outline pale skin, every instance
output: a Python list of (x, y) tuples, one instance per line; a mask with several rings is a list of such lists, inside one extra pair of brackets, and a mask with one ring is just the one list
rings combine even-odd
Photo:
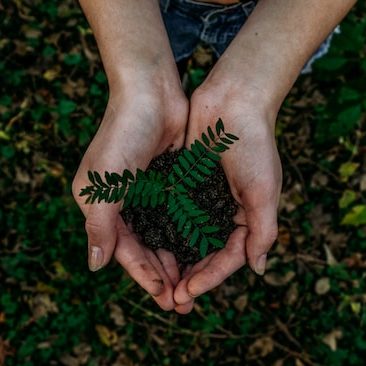
[[(160, 13), (158, 1), (146, 0), (97, 0), (93, 1), (81, 0), (81, 5), (95, 34), (108, 79), (110, 93), (108, 105), (100, 127), (83, 158), (73, 183), (73, 194), (85, 216), (89, 250), (89, 265), (92, 271), (104, 267), (113, 255), (125, 269), (155, 300), (162, 309), (185, 314), (191, 312), (195, 298), (217, 286), (246, 263), (258, 274), (264, 274), (267, 254), (277, 235), (277, 210), (281, 188), (281, 165), (275, 142), (274, 133), (276, 117), (281, 104), (305, 63), (320, 44), (355, 4), (354, 0), (261, 0), (248, 20), (202, 84), (188, 101), (182, 90), (178, 74)], [(228, 131), (235, 133), (240, 139), (230, 150), (224, 153), (222, 163), (233, 195), (240, 207), (234, 220), (239, 226), (230, 236), (225, 248), (210, 255), (180, 274), (173, 254), (164, 250), (155, 253), (143, 246), (131, 229), (125, 225), (119, 214), (119, 205), (102, 204), (96, 205), (84, 205), (84, 199), (79, 197), (80, 189), (88, 184), (87, 171), (122, 171), (127, 168), (133, 171), (137, 168), (145, 169), (152, 158), (166, 150), (180, 148), (185, 142), (187, 146), (205, 130), (208, 124), (214, 125), (218, 117), (222, 118)]]

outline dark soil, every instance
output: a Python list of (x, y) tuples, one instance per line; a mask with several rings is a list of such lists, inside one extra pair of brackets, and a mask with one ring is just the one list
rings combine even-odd
[[(145, 245), (154, 250), (160, 248), (164, 248), (174, 253), (178, 263), (182, 266), (191, 263), (196, 263), (201, 259), (198, 246), (191, 248), (188, 244), (188, 240), (183, 238), (181, 234), (176, 231), (176, 223), (173, 223), (170, 216), (166, 212), (167, 206), (165, 204), (156, 208), (130, 207), (122, 211), (122, 216), (126, 223), (131, 223), (135, 232), (140, 235)], [(236, 214), (237, 204), (231, 194), (223, 169), (220, 165), (216, 171), (195, 189), (190, 189), (190, 195), (199, 207), (208, 212), (211, 218), (209, 224), (219, 226), (222, 230), (214, 236), (220, 239), (225, 243), (231, 232), (235, 229), (235, 225), (231, 218)], [(147, 170), (152, 169), (156, 171), (161, 171), (164, 175), (168, 175), (180, 152), (164, 153), (153, 160)], [(216, 249), (211, 246), (208, 251), (208, 254)]]

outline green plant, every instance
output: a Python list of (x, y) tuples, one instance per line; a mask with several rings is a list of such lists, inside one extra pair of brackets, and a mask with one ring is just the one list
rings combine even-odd
[(135, 176), (126, 168), (122, 174), (105, 172), (104, 181), (98, 172), (88, 171), (89, 180), (92, 184), (82, 189), (79, 196), (87, 196), (86, 203), (102, 202), (115, 203), (123, 200), (123, 208), (140, 206), (155, 208), (160, 205), (167, 204), (167, 213), (177, 225), (177, 231), (182, 233), (183, 238), (188, 240), (190, 247), (199, 243), (200, 253), (203, 258), (207, 254), (208, 246), (211, 245), (217, 248), (223, 247), (224, 243), (211, 235), (221, 230), (218, 226), (209, 225), (210, 216), (207, 212), (199, 208), (195, 202), (190, 198), (189, 189), (193, 189), (215, 171), (221, 158), (219, 154), (229, 149), (230, 145), (239, 138), (231, 133), (225, 133), (223, 121), (219, 119), (215, 125), (216, 135), (211, 127), (207, 127), (207, 134), (202, 132), (201, 141), (196, 139), (189, 149), (183, 149), (179, 155), (170, 173), (166, 176), (159, 172), (151, 170), (147, 172), (137, 169)]

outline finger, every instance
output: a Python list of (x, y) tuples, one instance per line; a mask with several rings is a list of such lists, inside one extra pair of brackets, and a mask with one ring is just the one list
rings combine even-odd
[(186, 304), (191, 302), (193, 297), (188, 291), (187, 286), (189, 280), (193, 275), (201, 270), (207, 266), (210, 261), (215, 256), (216, 252), (207, 256), (192, 267), (185, 271), (185, 273), (182, 279), (178, 284), (174, 292), (174, 299), (177, 304), (182, 305)]
[(118, 236), (117, 244), (115, 252), (115, 258), (136, 282), (150, 294), (153, 296), (159, 296), (164, 289), (164, 282), (160, 275), (153, 265), (150, 262), (142, 245), (138, 243), (136, 236), (128, 230), (127, 226), (123, 222), (121, 218), (117, 228)]
[(174, 309), (176, 312), (182, 315), (184, 315), (188, 314), (192, 311), (194, 304), (194, 300), (192, 299), (191, 301), (183, 305), (177, 305)]
[(177, 136), (169, 147), (168, 150), (169, 152), (173, 152), (178, 150), (181, 149), (184, 143), (185, 137), (185, 133), (179, 133), (179, 135)]
[(177, 262), (175, 257), (174, 254), (164, 249), (157, 249), (156, 254), (162, 264), (162, 265), (170, 280), (174, 287), (177, 285), (180, 279), (180, 275)]
[(278, 234), (277, 217), (277, 206), (267, 205), (267, 206), (254, 209), (255, 210), (248, 210), (246, 213), (249, 229), (248, 236), (246, 242), (246, 253), (250, 267), (259, 275), (264, 275), (267, 258), (267, 254), (276, 239)]
[(88, 259), (90, 271), (97, 271), (108, 263), (114, 251), (117, 238), (117, 221), (119, 217), (117, 205), (109, 206), (106, 204), (97, 204), (89, 207), (89, 208), (85, 224), (88, 240)]
[(119, 214), (119, 204), (113, 204), (102, 203), (88, 204), (85, 203), (85, 197), (80, 197), (81, 189), (89, 183), (84, 179), (87, 177), (87, 173), (80, 165), (78, 172), (75, 177), (72, 186), (72, 192), (75, 199), (86, 218), (85, 227), (88, 239), (88, 263), (91, 271), (97, 271), (108, 263), (114, 251), (117, 237), (117, 231), (116, 227)]
[[(185, 304), (181, 304), (177, 305), (176, 306), (174, 310), (178, 313), (182, 315), (185, 315), (191, 312), (193, 308), (194, 304), (194, 300), (192, 297), (191, 300)], [(185, 279), (191, 276), (191, 271), (193, 267), (192, 265), (188, 265), (183, 271), (182, 275), (182, 279)]]
[(161, 292), (158, 296), (153, 296), (153, 298), (158, 305), (159, 305), (162, 310), (168, 311), (173, 310), (176, 305), (173, 298), (173, 294), (174, 288), (172, 283), (169, 277), (158, 258), (150, 249), (144, 248), (146, 257), (149, 261), (154, 267), (159, 274), (162, 279), (163, 283), (163, 287)]
[(189, 280), (187, 286), (187, 291), (191, 296), (196, 297), (218, 286), (228, 277), (244, 265), (246, 261), (245, 254), (245, 240), (247, 233), (247, 227), (239, 227), (231, 234), (225, 247), (216, 253), (216, 254), (204, 268), (193, 275)]

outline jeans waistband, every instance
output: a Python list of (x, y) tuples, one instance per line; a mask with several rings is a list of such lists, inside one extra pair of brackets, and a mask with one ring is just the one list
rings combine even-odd
[(166, 12), (171, 4), (172, 3), (180, 4), (184, 4), (192, 10), (203, 11), (213, 11), (217, 10), (218, 11), (223, 10), (226, 12), (234, 11), (241, 7), (246, 13), (246, 8), (252, 8), (257, 2), (257, 0), (242, 1), (235, 3), (226, 5), (222, 4), (218, 4), (202, 2), (193, 0), (160, 0), (160, 5), (163, 11)]

